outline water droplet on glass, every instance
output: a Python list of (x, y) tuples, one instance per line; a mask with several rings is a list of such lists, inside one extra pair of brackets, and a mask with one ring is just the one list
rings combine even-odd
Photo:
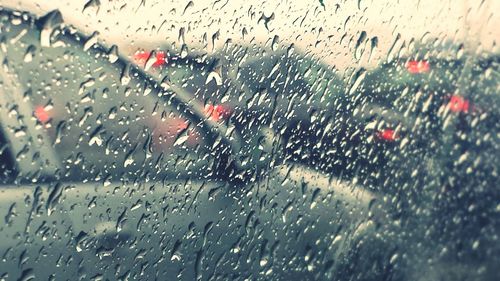
[(274, 51), (276, 51), (278, 47), (279, 43), (279, 36), (277, 35), (276, 34), (273, 38), (271, 45), (271, 49)]
[(22, 271), (21, 276), (16, 280), (21, 281), (28, 281), (35, 280), (35, 276), (36, 277), (33, 269), (31, 268), (30, 268)]
[(24, 56), (24, 62), (26, 62), (27, 63), (32, 61), (36, 51), (36, 47), (32, 45), (30, 45), (27, 49)]
[(91, 11), (91, 10), (95, 10), (96, 15), (97, 14), (100, 8), (101, 2), (100, 4), (100, 0), (89, 0), (84, 6), (82, 12)]
[(91, 134), (89, 140), (89, 145), (91, 146), (95, 144), (100, 147), (103, 143), (103, 139), (101, 135), (104, 133), (104, 130), (102, 125), (99, 125)]
[(222, 80), (222, 68), (221, 66), (217, 66), (209, 73), (206, 80), (206, 84), (210, 83), (213, 79), (219, 87), (220, 86), (221, 86), (223, 81)]
[(181, 53), (180, 55), (182, 59), (183, 57), (183, 59), (187, 57), (188, 55), (188, 49), (186, 44), (183, 44), (181, 48)]
[(83, 49), (85, 51), (89, 50), (93, 45), (97, 43), (99, 34), (100, 33), (96, 31), (94, 32), (93, 32), (91, 36), (88, 38), (84, 44)]
[(123, 230), (125, 222), (127, 221), (126, 215), (127, 209), (125, 208), (123, 212), (120, 215), (117, 220), (116, 225), (116, 231), (119, 232)]
[(41, 26), (40, 39), (40, 43), (42, 47), (50, 47), (51, 45), (51, 36), (54, 29), (56, 27), (62, 24), (63, 20), (62, 15), (59, 10), (53, 10), (38, 20), (38, 21), (42, 27)]
[(174, 244), (174, 245), (171, 251), (171, 255), (170, 260), (173, 261), (180, 261), (182, 256), (181, 252), (180, 254), (180, 249), (181, 243), (178, 239)]
[(130, 81), (131, 80), (130, 73), (130, 64), (126, 64), (121, 74), (120, 81), (122, 85), (127, 85)]
[(112, 45), (114, 46), (111, 46), (108, 52), (108, 58), (109, 62), (113, 63), (117, 61), (119, 56), (118, 53), (118, 47), (116, 45)]
[(183, 11), (182, 15), (184, 15), (188, 9), (189, 8), (193, 7), (194, 6), (194, 2), (193, 1), (189, 1), (187, 5), (185, 7)]
[(150, 52), (148, 57), (145, 63), (144, 68), (147, 72), (153, 65), (155, 65), (157, 61), (157, 52), (155, 51), (151, 51), (153, 52)]

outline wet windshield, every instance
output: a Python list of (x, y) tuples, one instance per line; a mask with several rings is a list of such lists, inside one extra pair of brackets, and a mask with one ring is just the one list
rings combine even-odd
[(0, 4), (0, 213), (3, 221), (0, 227), (0, 280), (427, 280), (500, 280), (497, 266), (500, 262), (500, 190), (498, 186), (500, 163), (500, 55), (498, 45), (499, 6), (495, 0), (457, 2), (409, 1), (265, 1), (259, 4), (242, 1), (89, 1), (77, 4), (70, 1), (6, 1)]

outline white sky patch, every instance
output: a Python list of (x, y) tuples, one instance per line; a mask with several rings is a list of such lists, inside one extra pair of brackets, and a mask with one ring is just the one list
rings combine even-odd
[[(164, 0), (131, 0), (100, 1), (100, 6), (86, 5), (88, 1), (64, 0), (60, 1), (44, 0), (31, 1), (21, 0), (0, 0), (1, 5), (22, 9), (38, 14), (43, 14), (53, 9), (59, 9), (63, 14), (65, 21), (78, 27), (88, 34), (98, 30), (101, 39), (108, 45), (118, 44), (121, 53), (130, 55), (139, 48), (160, 48), (173, 45), (179, 49), (184, 42), (189, 48), (209, 52), (216, 50), (228, 42), (243, 44), (265, 44), (270, 48), (274, 38), (278, 38), (283, 49), (293, 44), (297, 48), (341, 69), (354, 65), (373, 65), (386, 57), (398, 34), (402, 38), (395, 43), (408, 45), (412, 38), (416, 40), (438, 38), (449, 40), (466, 41), (475, 49), (498, 52), (495, 42), (500, 36), (500, 0), (487, 0), (480, 6), (481, 1), (465, 0), (436, 1), (432, 0), (411, 0), (389, 1), (366, 0), (356, 1), (324, 1), (325, 8), (317, 1), (270, 0), (257, 4), (253, 1), (235, 0), (200, 0), (196, 1)], [(378, 42), (377, 47), (370, 53), (372, 39)], [(355, 51), (359, 37), (364, 39)], [(365, 37), (360, 36), (364, 30)]]

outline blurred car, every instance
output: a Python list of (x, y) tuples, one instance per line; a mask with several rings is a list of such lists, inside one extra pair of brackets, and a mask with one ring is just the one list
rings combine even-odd
[[(345, 82), (327, 68), (298, 54), (257, 51), (241, 47), (212, 57), (198, 56), (182, 58), (172, 55), (169, 63), (162, 64), (156, 71), (165, 82), (185, 86), (200, 100), (225, 107), (238, 119), (269, 125), (283, 140), (285, 158), (291, 161), (308, 165), (331, 176), (360, 184), (381, 195), (393, 198), (393, 210), (406, 226), (415, 227), (403, 240), (416, 252), (421, 252), (420, 246), (411, 247), (416, 235), (428, 238), (427, 247), (444, 250), (436, 259), (442, 260), (444, 268), (452, 264), (459, 277), (464, 266), (490, 263), (497, 255), (496, 236), (484, 234), (500, 229), (496, 216), (500, 190), (496, 188), (500, 164), (496, 159), (500, 155), (499, 124), (499, 56), (492, 54), (466, 54), (459, 58), (441, 58), (421, 49), (412, 55), (389, 61), (372, 70), (361, 69), (354, 71)], [(473, 251), (463, 250), (464, 245), (475, 245)], [(467, 214), (467, 223), (459, 220)], [(417, 259), (409, 263), (421, 264)], [(483, 241), (482, 246), (476, 245), (477, 241)]]
[[(404, 198), (415, 212), (424, 209), (430, 210), (428, 220), (434, 221), (425, 233), (432, 240), (449, 239), (454, 242), (446, 246), (453, 251), (458, 251), (465, 244), (485, 238), (484, 229), (498, 229), (500, 224), (493, 219), (500, 192), (496, 185), (500, 163), (496, 160), (500, 154), (500, 117), (498, 109), (500, 105), (499, 91), (500, 57), (494, 54), (470, 54), (459, 59), (447, 58), (433, 58), (423, 52), (386, 63), (367, 73), (357, 89), (358, 95), (363, 99), (358, 106), (358, 117), (367, 120), (366, 133), (376, 133), (387, 141), (386, 164), (379, 177), (380, 186)], [(484, 248), (461, 258), (473, 260), (488, 260), (479, 252), (497, 251)], [(466, 223), (456, 223), (457, 216), (466, 213), (470, 216)], [(388, 130), (394, 132), (389, 138), (379, 134)]]
[[(382, 184), (403, 165), (395, 159), (419, 159), (410, 155), (445, 147), (437, 142), (450, 132), (455, 132), (464, 126), (463, 118), (481, 118), (481, 126), (494, 126), (498, 119), (496, 98), (493, 93), (498, 85), (498, 57), (490, 55), (471, 62), (471, 72), (464, 73), (465, 59), (434, 58), (436, 52), (421, 45), (413, 57), (403, 57), (383, 64), (371, 71), (362, 69), (352, 74), (348, 82), (335, 74), (335, 69), (321, 64), (310, 58), (290, 49), (285, 52), (271, 51), (241, 47), (229, 48), (213, 55), (178, 55), (169, 51), (149, 52), (139, 52), (136, 56), (138, 64), (144, 67), (148, 59), (152, 60), (156, 75), (166, 83), (182, 86), (210, 108), (216, 108), (215, 113), (227, 121), (232, 114), (234, 123), (254, 122), (271, 126), (284, 141), (286, 158), (349, 179), (356, 177), (368, 184)], [(475, 81), (459, 91), (458, 86), (463, 81)]]
[[(177, 54), (168, 50), (146, 51), (139, 51), (133, 56), (138, 65), (153, 73), (167, 85), (176, 85), (191, 93), (194, 98), (206, 104), (207, 108), (215, 108), (217, 115), (223, 117), (220, 121), (229, 122), (241, 130), (247, 124), (256, 124), (260, 127), (266, 126), (273, 130), (284, 145), (284, 157), (288, 160), (309, 165), (325, 172), (341, 175), (350, 180), (358, 170), (354, 165), (361, 162), (356, 159), (359, 140), (355, 137), (359, 132), (360, 125), (352, 117), (352, 102), (348, 99), (346, 83), (337, 75), (335, 69), (304, 56), (292, 48), (284, 51), (267, 51), (259, 48), (233, 47), (209, 56), (201, 54)], [(165, 58), (158, 61), (158, 54)]]

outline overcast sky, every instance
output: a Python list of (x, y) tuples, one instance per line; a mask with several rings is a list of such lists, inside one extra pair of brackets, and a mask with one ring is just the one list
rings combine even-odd
[[(322, 6), (319, 0), (271, 0), (260, 3), (256, 1), (238, 0), (100, 0), (100, 5), (83, 8), (88, 1), (70, 0), (0, 0), (3, 5), (42, 14), (53, 9), (60, 9), (65, 20), (88, 33), (99, 30), (101, 40), (109, 45), (117, 43), (122, 53), (129, 54), (139, 48), (147, 48), (171, 44), (179, 45), (183, 39), (189, 47), (209, 52), (213, 49), (212, 38), (219, 37), (215, 41), (216, 49), (229, 39), (236, 43), (248, 43), (270, 44), (275, 37), (281, 46), (288, 46), (293, 43), (297, 48), (311, 53), (323, 60), (340, 68), (354, 64), (372, 64), (387, 56), (388, 51), (395, 43), (397, 51), (403, 43), (407, 44), (413, 38), (417, 40), (435, 38), (466, 42), (470, 46), (490, 51), (498, 51), (495, 41), (500, 38), (500, 0), (485, 0), (483, 4), (478, 0), (406, 0), (392, 1), (370, 0), (348, 1), (324, 0)], [(359, 40), (366, 52), (356, 54), (355, 47)], [(377, 48), (370, 54), (370, 43), (378, 40)], [(184, 38), (179, 39), (180, 30), (184, 30)], [(266, 28), (265, 20), (260, 18), (269, 18)], [(207, 48), (203, 37), (207, 39)], [(399, 35), (401, 39), (394, 42)]]

